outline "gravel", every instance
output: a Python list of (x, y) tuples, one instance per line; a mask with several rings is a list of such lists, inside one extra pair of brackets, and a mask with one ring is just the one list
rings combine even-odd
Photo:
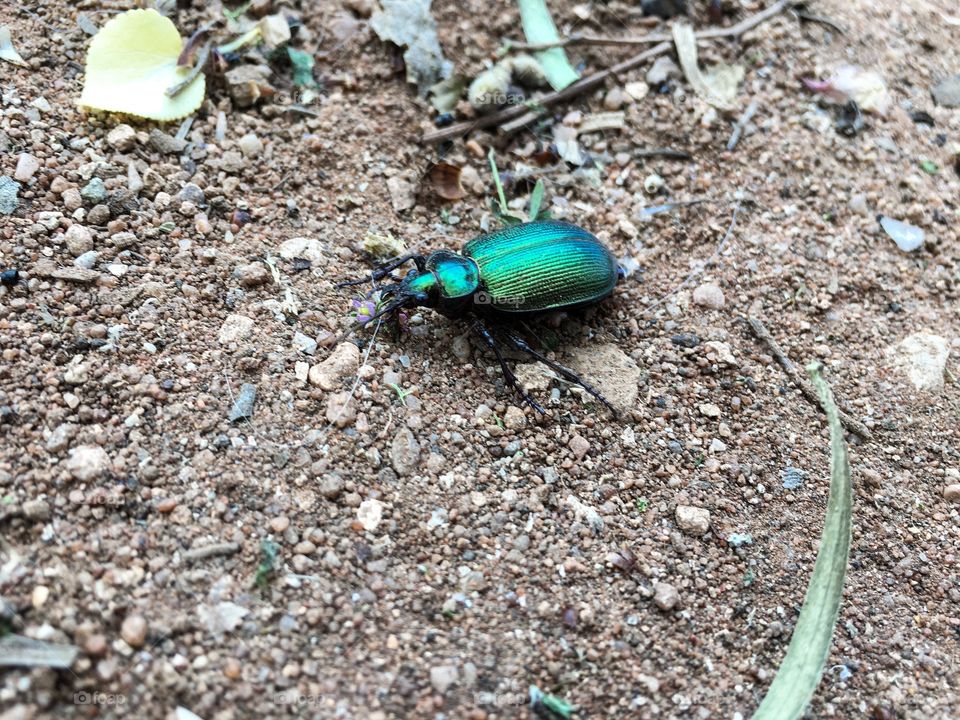
[[(624, 127), (576, 135), (584, 167), (555, 163), (528, 132), (500, 137), (478, 129), (442, 148), (444, 160), (461, 167), (465, 198), (442, 202), (420, 179), (430, 160), (416, 137), (434, 121), (361, 21), (345, 41), (334, 35), (340, 4), (254, 4), (295, 20), (295, 46), (313, 54), (323, 86), (314, 102), (290, 86), (288, 66), (266, 77), (248, 60), (247, 81), (226, 90), (216, 84), (171, 153), (147, 141), (154, 128), (171, 138), (179, 125), (129, 120), (120, 142), (116, 116), (80, 111), (75, 104), (89, 35), (76, 28), (77, 7), (53, 0), (4, 17), (29, 67), (5, 66), (0, 115), (0, 267), (19, 274), (0, 288), (0, 624), (24, 636), (79, 649), (70, 671), (6, 667), (0, 677), (0, 704), (25, 717), (73, 716), (80, 691), (115, 701), (82, 713), (143, 716), (533, 717), (526, 695), (531, 684), (577, 706), (581, 717), (694, 718), (747, 716), (758, 704), (788, 646), (815, 559), (830, 473), (826, 422), (743, 325), (742, 315), (759, 316), (799, 368), (819, 358), (839, 402), (875, 435), (871, 443), (848, 437), (856, 494), (853, 551), (829, 668), (808, 710), (811, 717), (951, 718), (959, 702), (949, 674), (957, 664), (958, 385), (957, 256), (955, 118), (928, 95), (946, 68), (960, 67), (957, 44), (933, 9), (882, 2), (868, 10), (825, 0), (816, 9), (845, 27), (845, 42), (826, 42), (829, 29), (784, 15), (750, 32), (749, 42), (705, 44), (701, 63), (740, 62), (747, 67), (740, 100), (761, 99), (761, 110), (731, 153), (729, 120), (698, 103), (668, 57), (644, 94), (647, 64), (543, 117), (542, 137), (568, 112), (590, 119), (619, 88)], [(465, 323), (419, 308), (404, 327), (363, 328), (338, 345), (353, 299), (370, 289), (334, 286), (370, 272), (363, 237), (391, 234), (416, 251), (459, 247), (486, 227), (495, 227), (487, 151), (493, 146), (515, 213), (528, 209), (531, 180), (545, 179), (544, 203), (554, 217), (586, 225), (634, 270), (601, 306), (518, 323), (518, 330), (556, 361), (574, 368), (618, 405), (616, 417), (576, 386), (519, 353), (506, 353), (547, 413), (524, 406)], [(872, 115), (855, 138), (837, 136), (831, 112), (797, 84), (794, 68), (825, 72), (850, 61), (883, 74), (896, 102), (887, 117)], [(517, 5), (432, 4), (441, 42), (466, 75), (475, 75), (520, 25)], [(904, 254), (875, 221), (879, 213), (924, 230), (923, 246)], [(214, 4), (184, 3), (172, 18), (183, 37), (216, 17)], [(633, 51), (579, 46), (568, 51), (587, 74)], [(90, 231), (94, 266), (77, 268), (66, 235)], [(257, 387), (252, 416), (231, 423), (229, 412), (244, 384)], [(596, 34), (659, 32), (626, 15), (627, 29), (598, 15)], [(559, 28), (577, 27), (579, 8), (566, 0), (549, 4)], [(21, 153), (40, 163), (28, 182), (13, 180)], [(735, 227), (719, 254), (737, 192), (745, 194)], [(691, 153), (690, 161), (640, 153), (665, 146)], [(721, 291), (723, 306), (698, 304), (704, 284)], [(695, 199), (712, 201), (649, 214), (650, 205)], [(804, 483), (784, 489), (780, 472), (802, 467)], [(705, 4), (687, 4), (696, 27), (709, 27)], [(643, 180), (654, 173), (664, 181), (656, 196), (647, 196)], [(935, 126), (915, 124), (909, 111), (929, 111)], [(942, 342), (902, 342), (920, 333)], [(249, 134), (263, 147), (245, 154)], [(922, 391), (910, 378), (924, 366)]]

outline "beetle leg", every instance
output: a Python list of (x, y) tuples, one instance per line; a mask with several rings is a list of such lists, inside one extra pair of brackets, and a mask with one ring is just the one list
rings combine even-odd
[(611, 410), (615, 417), (619, 415), (617, 411), (603, 395), (572, 370), (548, 358), (544, 355), (530, 347), (528, 343), (511, 331), (506, 330), (505, 335), (514, 348), (528, 354), (553, 370), (566, 380), (580, 386)]
[(420, 272), (426, 271), (425, 259), (422, 255), (415, 253), (411, 253), (395, 259), (374, 269), (370, 275), (354, 280), (343, 281), (337, 284), (337, 288), (359, 285), (368, 282), (375, 282), (386, 277), (395, 269), (407, 262), (413, 261)]
[(545, 409), (526, 392), (503, 356), (497, 343), (490, 331), (484, 325), (481, 321), (477, 320), (471, 326), (472, 330), (483, 339), (486, 344), (494, 353), (499, 363), (507, 385), (511, 387), (519, 394), (523, 401), (530, 405), (532, 408), (541, 414), (545, 414)]

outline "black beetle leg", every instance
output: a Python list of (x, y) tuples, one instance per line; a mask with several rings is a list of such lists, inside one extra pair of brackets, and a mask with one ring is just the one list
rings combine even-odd
[(343, 281), (337, 284), (337, 288), (359, 285), (368, 282), (375, 282), (387, 276), (395, 269), (407, 262), (413, 260), (419, 271), (424, 272), (426, 268), (425, 259), (422, 255), (415, 253), (411, 253), (395, 259), (374, 269), (371, 275), (354, 280)]
[(472, 323), (471, 329), (484, 340), (486, 344), (494, 353), (499, 363), (507, 385), (511, 387), (519, 394), (523, 401), (530, 405), (533, 409), (541, 414), (545, 414), (545, 409), (524, 390), (521, 384), (505, 360), (495, 339), (491, 333), (479, 319)]
[(550, 359), (532, 348), (521, 338), (511, 331), (506, 331), (505, 334), (508, 340), (517, 350), (528, 354), (553, 370), (566, 380), (580, 386), (611, 410), (614, 416), (618, 416), (618, 412), (603, 395), (572, 370)]

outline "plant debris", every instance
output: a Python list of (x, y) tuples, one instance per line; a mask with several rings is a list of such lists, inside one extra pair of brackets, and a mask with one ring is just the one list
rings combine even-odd
[(433, 85), (452, 74), (453, 64), (444, 58), (437, 36), (436, 23), (430, 12), (431, 0), (380, 0), (382, 8), (374, 12), (370, 21), (370, 26), (381, 40), (406, 48), (403, 54), (407, 81), (417, 86), (419, 94), (425, 97)]
[(673, 25), (672, 32), (680, 64), (686, 78), (699, 97), (720, 110), (734, 110), (736, 106), (735, 100), (739, 84), (743, 79), (745, 72), (743, 65), (729, 65), (721, 63), (710, 68), (706, 71), (701, 71), (697, 63), (698, 52), (693, 27), (686, 23), (678, 22)]
[(450, 163), (438, 162), (431, 167), (428, 174), (428, 182), (434, 193), (442, 199), (451, 201), (463, 198), (466, 194), (461, 185), (461, 168)]
[(0, 25), (0, 60), (4, 60), (11, 63), (22, 66), (26, 66), (26, 63), (14, 47), (9, 27), (5, 25)]
[(199, 72), (188, 85), (172, 96), (167, 93), (167, 89), (178, 85), (191, 71), (176, 64), (184, 43), (172, 21), (152, 9), (138, 9), (124, 12), (110, 20), (93, 38), (87, 56), (83, 89), (79, 103), (92, 109), (119, 112), (162, 121), (182, 118), (196, 110), (203, 101), (205, 93), (205, 77)]

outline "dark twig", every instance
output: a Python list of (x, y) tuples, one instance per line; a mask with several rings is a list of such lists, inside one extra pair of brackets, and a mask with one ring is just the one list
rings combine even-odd
[(652, 158), (657, 157), (669, 159), (684, 160), (688, 160), (692, 159), (692, 155), (688, 152), (669, 148), (650, 148), (634, 150), (633, 156), (637, 158)]
[(189, 73), (185, 76), (183, 80), (172, 86), (165, 91), (168, 97), (175, 97), (194, 81), (203, 70), (209, 58), (212, 46), (210, 42), (207, 42), (199, 49), (196, 61)]
[(792, 9), (800, 20), (823, 25), (842, 35), (846, 34), (844, 29), (832, 20), (824, 16), (814, 15), (808, 13), (799, 6)]
[[(530, 111), (526, 105), (514, 105), (494, 113), (424, 134), (420, 141), (425, 144), (433, 144), (463, 136), (474, 130), (509, 123), (513, 131), (537, 119), (543, 112), (543, 108), (571, 99), (604, 83), (607, 79), (629, 71), (653, 58), (666, 53), (674, 46), (672, 41), (665, 35), (663, 40), (654, 46), (616, 65), (583, 78), (561, 90), (549, 93), (535, 100), (538, 110)], [(697, 39), (729, 37), (738, 37), (781, 12), (790, 5), (790, 0), (779, 0), (768, 8), (728, 28), (710, 29), (696, 34)]]
[[(773, 356), (793, 383), (814, 406), (821, 408), (819, 397), (816, 391), (805, 376), (787, 356), (765, 326), (759, 319), (752, 317), (747, 317), (748, 324), (752, 332), (761, 342), (765, 344)], [(872, 432), (862, 423), (843, 410), (839, 411), (840, 420), (844, 427), (866, 441), (872, 440)]]
[[(574, 35), (552, 42), (544, 43), (528, 43), (507, 39), (505, 43), (505, 51), (510, 52), (514, 51), (531, 52), (576, 45), (629, 47), (640, 45), (650, 45), (663, 42), (672, 42), (672, 35), (668, 33), (653, 33), (637, 37), (610, 37)], [(769, 8), (729, 28), (712, 28), (696, 33), (696, 39), (702, 40), (743, 35), (746, 31), (787, 8), (790, 4), (790, 0), (781, 0)], [(833, 25), (828, 19), (810, 15), (801, 15), (802, 10), (798, 10), (796, 14), (803, 19)]]
[(240, 547), (237, 543), (231, 542), (221, 542), (189, 549), (183, 553), (183, 559), (188, 562), (195, 562), (213, 557), (233, 555), (239, 551)]
[[(650, 59), (666, 52), (672, 47), (671, 43), (664, 42), (617, 65), (584, 78), (559, 91), (550, 93), (536, 100), (537, 104), (544, 107), (556, 104), (577, 96), (602, 84), (607, 78), (632, 69)], [(510, 123), (518, 128), (539, 117), (541, 110), (530, 112), (526, 105), (514, 105), (503, 110), (465, 122), (427, 133), (420, 139), (423, 144), (432, 144), (462, 136), (476, 129), (501, 125), (516, 118), (524, 117), (524, 121), (518, 124)]]

